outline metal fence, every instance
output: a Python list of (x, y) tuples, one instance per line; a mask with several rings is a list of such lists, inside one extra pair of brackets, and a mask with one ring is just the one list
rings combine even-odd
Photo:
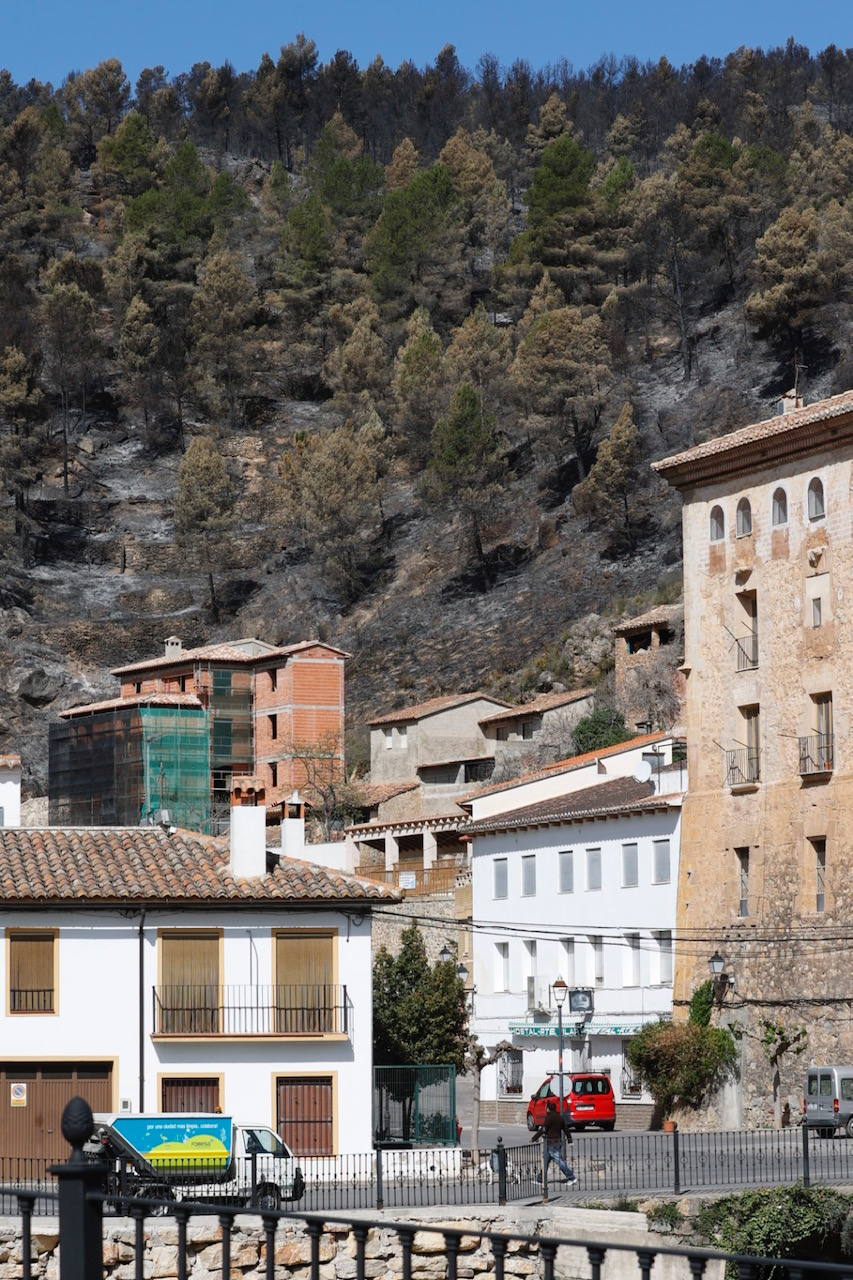
[[(568, 1274), (581, 1280), (602, 1280), (604, 1265), (613, 1260), (619, 1273), (630, 1277), (632, 1260), (639, 1280), (647, 1280), (663, 1271), (672, 1280), (716, 1280), (728, 1270), (744, 1280), (830, 1280), (853, 1275), (853, 1264), (760, 1258), (717, 1251), (668, 1246), (649, 1236), (647, 1242), (630, 1244), (537, 1234), (484, 1230), (471, 1223), (453, 1225), (422, 1221), (343, 1217), (334, 1212), (296, 1214), (244, 1206), (134, 1196), (123, 1206), (132, 1222), (132, 1243), (125, 1243), (121, 1274), (143, 1280), (153, 1258), (146, 1258), (146, 1240), (157, 1243), (146, 1223), (149, 1218), (167, 1214), (175, 1223), (174, 1259), (169, 1261), (169, 1273), (185, 1280), (194, 1264), (192, 1228), (201, 1217), (217, 1217), (215, 1241), (205, 1249), (205, 1271), (230, 1276), (245, 1238), (237, 1234), (244, 1217), (260, 1238), (252, 1247), (254, 1274), (275, 1280), (279, 1231), (291, 1241), (282, 1245), (281, 1264), (307, 1270), (309, 1280), (321, 1280), (323, 1265), (343, 1253), (354, 1280), (367, 1280), (378, 1273), (376, 1258), (385, 1256), (379, 1267), (406, 1280), (423, 1273), (424, 1255), (437, 1261), (427, 1274), (459, 1280), (464, 1276), (487, 1274), (502, 1280), (508, 1275), (535, 1275), (545, 1280)], [(106, 1163), (86, 1159), (82, 1149), (92, 1125), (92, 1110), (80, 1099), (73, 1099), (63, 1115), (63, 1133), (72, 1146), (69, 1162), (51, 1167), (57, 1190), (24, 1190), (0, 1186), (0, 1195), (13, 1198), (21, 1220), (21, 1276), (27, 1280), (45, 1270), (43, 1257), (33, 1267), (33, 1214), (37, 1203), (59, 1211), (59, 1280), (102, 1280), (105, 1266), (104, 1211), (111, 1203)], [(306, 1248), (293, 1244), (298, 1234)]]
[(431, 1065), (381, 1066), (374, 1067), (373, 1105), (374, 1141), (379, 1144), (406, 1143), (429, 1145), (457, 1143), (456, 1112), (456, 1068), (450, 1064)]

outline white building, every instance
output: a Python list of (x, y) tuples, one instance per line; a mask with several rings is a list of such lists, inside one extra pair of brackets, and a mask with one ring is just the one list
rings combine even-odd
[(15, 752), (10, 754), (0, 754), (0, 827), (20, 827), (21, 815), (21, 756)]
[[(510, 785), (513, 808), (476, 817), (467, 829), (472, 844), (474, 1010), (471, 1029), (488, 1049), (505, 1040), (515, 1047), (482, 1075), (483, 1115), (523, 1122), (530, 1095), (558, 1065), (558, 1017), (550, 986), (559, 976), (572, 988), (591, 988), (595, 1007), (591, 1018), (579, 1018), (564, 1008), (564, 1069), (608, 1072), (621, 1110), (616, 1123), (625, 1128), (630, 1105), (646, 1101), (626, 1065), (626, 1042), (647, 1022), (670, 1016), (681, 804), (687, 778), (682, 764), (672, 762), (673, 738), (650, 734), (602, 754), (593, 762), (582, 756), (563, 763), (562, 794), (541, 797), (542, 777), (533, 775), (525, 785)], [(649, 737), (653, 738), (659, 766), (649, 761)], [(550, 773), (545, 780), (557, 791)], [(490, 789), (490, 808), (497, 794)]]
[(366, 1152), (372, 1148), (371, 907), (398, 897), (392, 890), (267, 849), (263, 806), (232, 807), (232, 842), (152, 827), (0, 830), (0, 923), (6, 938), (0, 956), (0, 978), (5, 992), (0, 1019), (0, 1149), (5, 1154), (52, 1157), (63, 1151), (58, 1121), (67, 1098), (81, 1092), (97, 1111), (221, 1110), (238, 1121), (271, 1124), (302, 1156)]

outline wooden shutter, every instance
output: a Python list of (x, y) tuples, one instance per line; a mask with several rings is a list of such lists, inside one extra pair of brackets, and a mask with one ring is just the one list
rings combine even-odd
[(55, 935), (43, 933), (10, 933), (10, 999), (9, 1006), (11, 1012), (55, 1012), (54, 975), (54, 957)]
[(310, 1034), (327, 1033), (336, 1030), (336, 1009), (339, 1003), (333, 982), (335, 936), (325, 933), (300, 933), (291, 935), (279, 933), (276, 937), (276, 981), (277, 1031), (286, 1034)]
[(161, 1079), (161, 1108), (163, 1112), (215, 1112), (220, 1105), (220, 1082), (217, 1077), (201, 1078), (174, 1077)]
[(222, 997), (219, 981), (219, 936), (195, 932), (162, 934), (161, 983), (160, 992), (161, 1022), (160, 1030), (167, 1033), (198, 1034), (216, 1033), (219, 1029), (219, 1013)]

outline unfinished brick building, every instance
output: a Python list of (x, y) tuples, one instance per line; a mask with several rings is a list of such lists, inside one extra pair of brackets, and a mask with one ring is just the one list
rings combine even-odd
[(252, 638), (185, 650), (177, 637), (168, 638), (163, 656), (115, 669), (121, 692), (115, 699), (68, 709), (49, 730), (49, 822), (59, 825), (137, 825), (167, 810), (171, 823), (200, 831), (216, 832), (227, 818), (233, 776), (252, 774), (263, 782), (271, 811), (294, 790), (343, 769), (344, 701), (344, 651), (316, 640), (280, 647)]

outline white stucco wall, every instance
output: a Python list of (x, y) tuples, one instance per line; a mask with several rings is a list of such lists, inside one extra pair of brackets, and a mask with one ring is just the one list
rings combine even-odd
[[(559, 975), (571, 986), (594, 988), (594, 1028), (597, 1023), (630, 1028), (625, 1035), (594, 1034), (581, 1039), (572, 1035), (577, 1019), (564, 1008), (565, 1070), (609, 1070), (619, 1099), (624, 1040), (638, 1024), (672, 1012), (672, 984), (661, 982), (659, 948), (655, 933), (675, 930), (681, 804), (676, 801), (667, 811), (472, 837), (473, 919), (473, 979), (476, 989), (472, 1029), (487, 1047), (506, 1039), (524, 1050), (523, 1097), (528, 1097), (549, 1071), (557, 1071), (557, 1014), (548, 988)], [(666, 883), (653, 883), (653, 840), (664, 838), (670, 841), (670, 877)], [(638, 844), (637, 887), (622, 887), (622, 845)], [(560, 892), (559, 852), (573, 850), (574, 887), (571, 893)], [(601, 890), (588, 889), (586, 850), (601, 849)], [(522, 896), (522, 856), (536, 856), (536, 893)], [(630, 982), (630, 953), (625, 934), (640, 933), (639, 984)], [(494, 897), (494, 860), (507, 858), (507, 897)], [(528, 1017), (527, 976), (534, 976), (536, 1001), (552, 1013), (533, 1020)], [(595, 984), (591, 935), (603, 936), (603, 982)], [(551, 1030), (542, 1038), (510, 1032), (510, 1024), (528, 1021)], [(508, 943), (508, 991), (501, 990), (497, 943)], [(495, 1068), (484, 1073), (482, 1097), (494, 1098), (498, 1087)], [(568, 968), (569, 954), (562, 940), (574, 938), (574, 974)], [(530, 958), (529, 942), (535, 942), (535, 962)]]
[(0, 765), (0, 810), (2, 814), (0, 821), (0, 826), (11, 827), (20, 826), (21, 816), (21, 766)]
[[(328, 911), (235, 911), (224, 908), (218, 912), (148, 911), (145, 917), (143, 995), (145, 1083), (144, 1110), (160, 1110), (158, 1076), (173, 1074), (223, 1075), (222, 1108), (239, 1122), (261, 1122), (275, 1126), (275, 1076), (324, 1073), (333, 1076), (338, 1154), (366, 1152), (372, 1148), (372, 1094), (371, 915)], [(158, 929), (218, 929), (223, 933), (221, 985), (244, 984), (248, 1002), (254, 986), (274, 983), (274, 929), (336, 929), (338, 984), (345, 984), (352, 1007), (349, 1037), (344, 1039), (256, 1038), (232, 1039), (211, 1037), (188, 1043), (153, 1039), (153, 989), (158, 981)], [(138, 914), (124, 920), (117, 910), (79, 909), (0, 913), (1, 928), (59, 929), (57, 1014), (8, 1014), (8, 945), (0, 949), (0, 978), (5, 993), (0, 1016), (0, 1039), (3, 1061), (103, 1059), (115, 1061), (115, 1105), (129, 1098), (134, 1112), (140, 1110)]]

